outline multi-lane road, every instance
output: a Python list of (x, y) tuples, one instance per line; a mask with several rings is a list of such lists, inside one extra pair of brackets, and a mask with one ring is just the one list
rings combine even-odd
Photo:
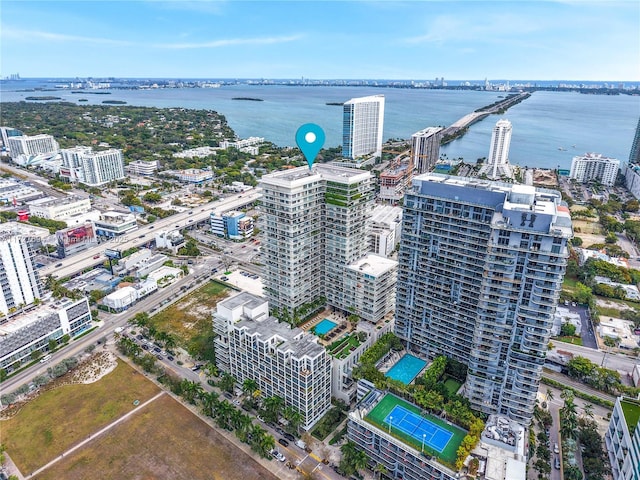
[(110, 249), (123, 251), (133, 247), (137, 247), (153, 241), (156, 231), (188, 228), (209, 219), (211, 212), (220, 213), (245, 206), (254, 202), (261, 197), (260, 190), (254, 188), (243, 193), (232, 197), (208, 203), (184, 212), (162, 219), (156, 220), (153, 224), (142, 227), (124, 236), (116, 238), (85, 250), (82, 254), (72, 256), (41, 268), (39, 272), (43, 278), (49, 275), (59, 278), (69, 277), (104, 262), (105, 258), (103, 254), (106, 249)]

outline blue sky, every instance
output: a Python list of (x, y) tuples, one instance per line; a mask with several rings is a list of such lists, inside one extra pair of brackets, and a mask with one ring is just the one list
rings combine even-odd
[(640, 1), (462, 1), (391, 1), (383, 2), (361, 1), (167, 1), (163, 0), (119, 1), (56, 1), (2, 0), (0, 7), (0, 76), (18, 72), (23, 77), (85, 77), (256, 78), (363, 78), (386, 79), (499, 79), (640, 80)]

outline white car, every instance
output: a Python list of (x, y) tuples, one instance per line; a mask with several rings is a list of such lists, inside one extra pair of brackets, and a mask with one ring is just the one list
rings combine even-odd
[(558, 454), (559, 452), (559, 448), (557, 443), (554, 444), (554, 449), (553, 449), (555, 454)]
[(270, 452), (273, 457), (282, 462), (286, 461), (286, 457), (280, 452), (279, 451), (274, 449)]

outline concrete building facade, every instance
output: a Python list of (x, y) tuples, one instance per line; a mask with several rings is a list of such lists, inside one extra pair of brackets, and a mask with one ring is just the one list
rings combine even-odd
[(480, 168), (479, 175), (485, 175), (490, 179), (513, 178), (513, 173), (511, 165), (509, 163), (509, 153), (512, 130), (512, 125), (510, 121), (505, 119), (501, 119), (496, 124), (492, 132), (491, 145), (487, 162)]
[(60, 175), (71, 182), (77, 182), (96, 187), (103, 185), (112, 181), (121, 179), (126, 177), (122, 152), (117, 149), (109, 149), (101, 151), (93, 152), (93, 147), (79, 146), (68, 149), (61, 150), (63, 166), (60, 169)]
[[(309, 304), (320, 299), (325, 299), (327, 304), (336, 309), (347, 312), (356, 307), (357, 301), (352, 288), (346, 285), (346, 270), (350, 264), (362, 258), (368, 250), (366, 219), (373, 188), (371, 173), (327, 164), (315, 166), (311, 172), (306, 166), (262, 176), (261, 185), (263, 190), (261, 223), (263, 236), (262, 253), (264, 264), (263, 274), (265, 293), (271, 306), (292, 314)], [(392, 309), (394, 305), (387, 305), (387, 312)]]
[(413, 171), (415, 175), (426, 173), (432, 170), (439, 159), (440, 141), (441, 143), (443, 127), (428, 127), (413, 134), (411, 138), (411, 158), (413, 166)]
[(52, 135), (44, 134), (29, 136), (25, 135), (19, 136), (7, 136), (7, 144), (12, 161), (23, 166), (37, 165), (45, 158), (56, 155), (59, 151), (59, 145)]
[(607, 157), (603, 157), (601, 154), (591, 153), (586, 153), (585, 155), (573, 157), (569, 177), (578, 181), (578, 182), (585, 183), (592, 181), (598, 181), (604, 185), (611, 186), (615, 183), (619, 170), (620, 163), (619, 160)]
[(572, 236), (572, 225), (568, 208), (562, 204), (559, 192), (526, 186), (433, 174), (415, 177), (412, 189), (406, 196), (402, 224), (396, 304), (396, 333), (411, 351), (428, 358), (444, 354), (469, 366), (465, 394), (475, 409), (491, 414), (501, 414), (527, 425), (531, 421), (551, 328), (564, 276), (568, 254), (567, 242)]
[(33, 201), (29, 203), (29, 210), (31, 215), (48, 219), (62, 221), (72, 216), (84, 214), (91, 210), (91, 202), (89, 198), (82, 198), (75, 196), (70, 196), (61, 199), (47, 198)]
[(213, 317), (217, 365), (222, 371), (230, 373), (240, 385), (248, 378), (256, 381), (263, 397), (280, 396), (286, 405), (295, 407), (304, 417), (302, 428), (308, 430), (331, 408), (331, 362), (324, 348), (317, 343), (316, 337), (269, 316), (268, 302), (260, 297), (245, 292), (219, 302)]
[(133, 214), (111, 211), (101, 214), (99, 219), (94, 222), (96, 229), (96, 233), (98, 236), (111, 238), (121, 236), (137, 229), (138, 228), (135, 215)]

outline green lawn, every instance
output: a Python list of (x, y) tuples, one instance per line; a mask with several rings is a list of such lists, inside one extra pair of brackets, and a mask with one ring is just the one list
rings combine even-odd
[(43, 393), (27, 404), (13, 417), (0, 423), (2, 441), (6, 446), (9, 453), (22, 472), (26, 474), (45, 464), (81, 440), (135, 408), (133, 401), (137, 400), (141, 403), (155, 395), (160, 390), (143, 375), (134, 370), (128, 365), (118, 360), (118, 365), (114, 370), (95, 383), (68, 385), (58, 387)]
[(640, 419), (640, 402), (634, 401), (630, 399), (626, 399), (621, 401), (621, 406), (623, 410), (628, 427), (631, 433), (634, 431)]
[[(442, 453), (436, 452), (426, 446), (424, 447), (424, 451), (437, 458), (447, 465), (454, 465), (457, 457), (457, 450), (461, 444), (467, 432), (460, 428), (449, 424), (441, 419), (428, 414), (423, 414), (420, 408), (391, 394), (387, 394), (369, 413), (365, 418), (368, 421), (379, 428), (387, 432), (389, 431), (388, 424), (383, 421), (396, 405), (398, 405), (417, 414), (453, 434)], [(421, 452), (422, 442), (392, 427), (391, 434)]]
[(575, 288), (578, 281), (576, 278), (572, 278), (567, 276), (565, 276), (563, 283), (563, 287)]
[(567, 336), (560, 336), (562, 337), (557, 337), (553, 339), (559, 341), (566, 343), (570, 343), (570, 344), (582, 346), (583, 344), (582, 339), (579, 337)]
[(460, 382), (452, 378), (447, 378), (444, 383), (445, 388), (446, 388), (450, 395), (456, 394), (462, 385)]

